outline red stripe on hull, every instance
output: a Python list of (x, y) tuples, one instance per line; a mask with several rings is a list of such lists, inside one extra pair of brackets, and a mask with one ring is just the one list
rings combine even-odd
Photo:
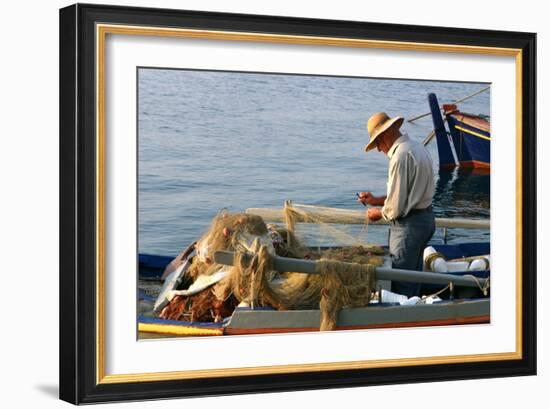
[(471, 168), (482, 169), (490, 169), (490, 163), (479, 161), (473, 160), (471, 161), (461, 161), (460, 164), (461, 167)]
[(490, 123), (485, 119), (469, 114), (459, 112), (454, 114), (455, 118), (460, 121), (472, 127), (477, 128), (485, 132), (490, 133)]
[[(436, 326), (455, 325), (478, 324), (483, 324), (490, 323), (490, 316), (478, 316), (476, 317), (468, 317), (442, 320), (422, 321), (415, 321), (399, 323), (392, 323), (365, 325), (343, 326), (338, 326), (335, 330), (352, 330), (375, 329), (404, 328), (413, 327)], [(301, 328), (252, 328), (248, 329), (240, 328), (225, 328), (224, 335), (268, 334), (288, 333), (307, 332), (319, 332), (319, 327), (303, 327)]]

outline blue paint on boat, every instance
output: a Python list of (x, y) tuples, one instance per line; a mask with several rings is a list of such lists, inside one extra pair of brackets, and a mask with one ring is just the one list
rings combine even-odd
[(490, 169), (490, 143), (491, 135), (489, 130), (490, 124), (484, 117), (460, 112), (456, 109), (456, 105), (444, 105), (444, 114), (447, 121), (452, 142), (453, 148), (451, 146), (441, 113), (441, 109), (435, 93), (428, 94), (428, 99), (436, 136), (439, 160), (439, 167), (444, 168), (454, 167), (457, 161), (461, 167), (470, 168), (477, 168)]
[(478, 256), (490, 254), (490, 242), (478, 242), (476, 243), (468, 243), (440, 245), (433, 245), (434, 249), (444, 255), (448, 259), (455, 259), (467, 257)]
[(430, 109), (432, 114), (432, 119), (436, 136), (437, 145), (439, 160), (439, 166), (442, 168), (455, 167), (456, 164), (455, 160), (441, 113), (438, 101), (436, 96), (433, 92), (428, 95)]
[(160, 279), (166, 266), (174, 259), (174, 257), (168, 256), (145, 254), (141, 253), (143, 254), (139, 254), (138, 262), (139, 270), (139, 278), (143, 280), (156, 280)]
[(447, 115), (448, 122), (450, 131), (458, 161), (462, 164), (473, 162), (470, 167), (480, 167), (483, 165), (490, 167), (490, 133), (484, 130), (471, 125), (459, 120), (453, 115)]

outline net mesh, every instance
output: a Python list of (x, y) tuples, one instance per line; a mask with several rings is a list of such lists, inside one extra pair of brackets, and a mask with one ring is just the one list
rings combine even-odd
[[(160, 314), (161, 318), (192, 321), (218, 321), (232, 314), (237, 305), (270, 307), (280, 311), (320, 309), (320, 330), (334, 330), (337, 326), (338, 314), (341, 309), (367, 306), (372, 298), (375, 285), (374, 267), (382, 264), (384, 251), (381, 247), (369, 244), (344, 230), (325, 222), (323, 215), (308, 211), (302, 207), (297, 208), (287, 201), (283, 210), (285, 226), (266, 225), (261, 217), (242, 213), (233, 214), (223, 211), (214, 218), (208, 231), (197, 243), (198, 250), (186, 274), (193, 280), (201, 274), (209, 275), (223, 267), (214, 261), (214, 252), (222, 250), (235, 252), (234, 262), (225, 278), (200, 293), (186, 297), (180, 296), (173, 298)], [(315, 223), (324, 240), (329, 238), (337, 242), (352, 242), (352, 246), (313, 249), (304, 246), (296, 227), (300, 222)], [(280, 273), (274, 270), (274, 256), (310, 259), (315, 262), (315, 275), (301, 272), (290, 272)], [(365, 237), (369, 229), (366, 217), (361, 236)]]

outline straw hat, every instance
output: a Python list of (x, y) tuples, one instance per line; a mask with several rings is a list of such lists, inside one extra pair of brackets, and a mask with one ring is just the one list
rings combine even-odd
[(370, 135), (370, 139), (369, 143), (365, 147), (365, 151), (367, 152), (371, 150), (375, 147), (375, 142), (378, 137), (392, 126), (396, 126), (399, 130), (405, 118), (401, 117), (390, 118), (387, 114), (383, 112), (379, 112), (372, 115), (369, 119), (367, 123), (367, 128)]

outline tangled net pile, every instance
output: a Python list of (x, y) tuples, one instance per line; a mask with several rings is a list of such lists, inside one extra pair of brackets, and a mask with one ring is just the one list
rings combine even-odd
[[(193, 282), (199, 275), (211, 275), (224, 267), (213, 261), (214, 252), (222, 250), (235, 252), (234, 266), (228, 269), (224, 278), (197, 294), (189, 296), (177, 296), (161, 311), (160, 318), (193, 321), (219, 321), (232, 314), (237, 305), (270, 307), (279, 310), (321, 309), (320, 331), (336, 329), (338, 313), (341, 309), (367, 306), (372, 298), (375, 282), (374, 267), (382, 264), (383, 260), (380, 256), (385, 251), (379, 246), (358, 246), (327, 250), (323, 252), (310, 251), (302, 246), (295, 233), (296, 219), (305, 217), (288, 206), (285, 211), (286, 228), (265, 224), (261, 217), (248, 214), (231, 214), (224, 211), (215, 217), (209, 230), (197, 243), (197, 252), (187, 272), (188, 278)], [(277, 273), (272, 266), (274, 255), (316, 260), (316, 274), (309, 274), (293, 272)]]

